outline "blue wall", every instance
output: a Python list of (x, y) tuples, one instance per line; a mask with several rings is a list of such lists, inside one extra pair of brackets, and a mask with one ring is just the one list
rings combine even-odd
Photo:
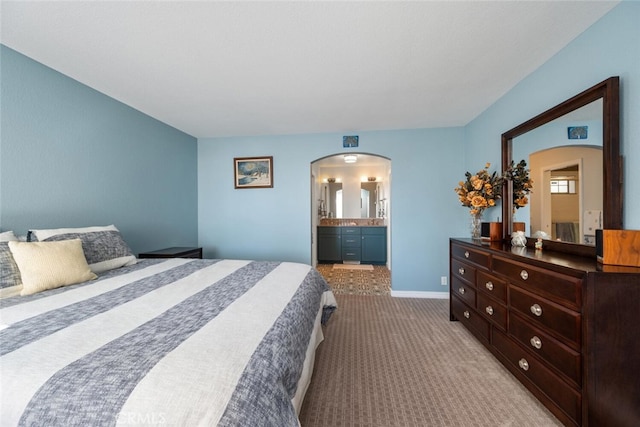
[[(640, 229), (640, 179), (640, 168), (630, 166), (640, 164), (640, 57), (637, 53), (640, 42), (640, 3), (623, 2), (549, 61), (525, 79), (466, 127), (457, 129), (404, 130), (381, 132), (353, 132), (360, 135), (360, 151), (387, 156), (392, 160), (391, 244), (392, 248), (392, 286), (395, 291), (421, 291), (442, 292), (439, 277), (447, 274), (448, 236), (468, 236), (468, 211), (458, 205), (453, 189), (467, 170), (475, 172), (489, 162), (499, 169), (501, 156), (500, 138), (502, 133), (591, 86), (613, 75), (621, 76), (621, 118), (622, 152), (625, 156), (625, 226)], [(311, 261), (310, 163), (323, 156), (344, 152), (341, 146), (341, 134), (207, 139), (199, 140), (198, 164), (199, 178), (199, 239), (208, 256), (277, 259), (285, 259), (307, 262)], [(275, 185), (273, 189), (233, 190), (233, 157), (274, 155)], [(485, 220), (495, 220), (500, 214), (500, 207), (485, 213)]]
[[(208, 257), (275, 259), (309, 262), (311, 258), (311, 236), (310, 163), (322, 157), (343, 152), (341, 134), (302, 135), (207, 139), (196, 140), (2, 46), (2, 130), (0, 152), (0, 227), (22, 233), (29, 227), (77, 226), (116, 223), (136, 252), (171, 245), (202, 244)], [(499, 168), (501, 133), (613, 74), (621, 76), (621, 141), (625, 164), (625, 228), (640, 229), (640, 130), (640, 27), (640, 3), (624, 1), (464, 128), (360, 132), (360, 151), (386, 156), (392, 160), (391, 244), (392, 248), (392, 283), (395, 291), (443, 291), (439, 277), (448, 274), (448, 236), (468, 236), (468, 211), (459, 205), (453, 189), (466, 171), (478, 171), (487, 161)], [(233, 157), (274, 155), (274, 189), (233, 189)], [(501, 213), (498, 207), (484, 216), (492, 220)]]
[(135, 253), (173, 245), (197, 245), (197, 140), (137, 111), (6, 47), (1, 46), (1, 70), (0, 225), (1, 229), (24, 234), (28, 228), (50, 228), (116, 224)]
[[(315, 135), (273, 136), (233, 138), (200, 139), (198, 145), (199, 239), (209, 257), (279, 259), (311, 263), (311, 200), (310, 163), (326, 155), (356, 151), (342, 148), (342, 133)], [(382, 155), (391, 159), (392, 179), (391, 222), (392, 279), (394, 290), (413, 291), (447, 291), (440, 284), (440, 276), (448, 276), (448, 237), (468, 235), (469, 214), (459, 206), (453, 189), (463, 174), (464, 152), (462, 127), (438, 129), (358, 132), (360, 144), (357, 151)], [(274, 189), (233, 189), (233, 157), (273, 155), (274, 159)]]

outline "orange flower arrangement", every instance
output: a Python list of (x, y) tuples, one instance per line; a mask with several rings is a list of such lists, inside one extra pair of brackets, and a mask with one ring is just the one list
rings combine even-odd
[(484, 168), (473, 175), (468, 172), (465, 173), (466, 181), (460, 181), (458, 186), (454, 189), (457, 194), (462, 205), (470, 208), (470, 214), (474, 216), (480, 215), (486, 209), (495, 206), (497, 200), (501, 198), (502, 192), (503, 178), (494, 171), (491, 175), (488, 170), (491, 164), (487, 162)]

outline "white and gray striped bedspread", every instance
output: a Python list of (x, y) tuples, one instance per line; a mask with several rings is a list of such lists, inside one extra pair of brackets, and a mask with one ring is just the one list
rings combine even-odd
[(0, 425), (43, 426), (163, 425), (174, 426), (298, 426), (297, 412), (309, 381), (299, 381), (313, 369), (313, 352), (322, 338), (320, 319), (326, 321), (335, 307), (335, 299), (323, 278), (311, 266), (295, 263), (230, 260), (150, 259), (100, 275), (97, 280), (28, 296), (0, 299)]

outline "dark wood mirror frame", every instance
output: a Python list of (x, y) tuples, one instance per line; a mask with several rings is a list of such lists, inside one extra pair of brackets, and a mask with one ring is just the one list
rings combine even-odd
[[(511, 163), (513, 154), (512, 140), (521, 135), (601, 98), (603, 102), (603, 229), (622, 229), (623, 224), (622, 197), (622, 164), (620, 155), (619, 132), (619, 76), (611, 77), (502, 134), (502, 172), (506, 170)], [(507, 201), (512, 201), (512, 190), (509, 182), (504, 185), (502, 202), (503, 234), (504, 241), (510, 241), (513, 227), (512, 204)], [(552, 250), (584, 256), (595, 256), (595, 247), (585, 245), (548, 240), (544, 242), (544, 246)], [(533, 244), (533, 239), (528, 238), (528, 246)]]

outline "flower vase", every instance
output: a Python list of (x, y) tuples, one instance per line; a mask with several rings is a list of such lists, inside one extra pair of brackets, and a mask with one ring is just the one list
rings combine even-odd
[(481, 237), (481, 226), (482, 214), (478, 213), (479, 214), (472, 214), (471, 219), (471, 226), (470, 224), (471, 231), (471, 235), (472, 239), (480, 239)]

